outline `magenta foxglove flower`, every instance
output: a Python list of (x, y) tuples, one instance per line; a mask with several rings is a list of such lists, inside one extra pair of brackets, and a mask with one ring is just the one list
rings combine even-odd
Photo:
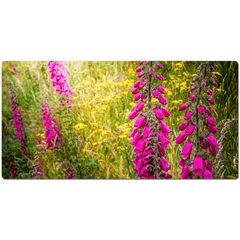
[[(129, 142), (132, 144), (136, 157), (132, 160), (135, 165), (134, 170), (139, 178), (149, 179), (158, 178), (171, 178), (172, 176), (167, 171), (171, 170), (165, 158), (166, 154), (165, 150), (169, 143), (168, 137), (171, 132), (166, 123), (162, 121), (156, 121), (156, 118), (163, 121), (164, 117), (169, 117), (170, 113), (162, 105), (167, 104), (167, 100), (160, 94), (165, 94), (165, 90), (158, 84), (153, 85), (152, 81), (155, 77), (163, 81), (163, 77), (158, 72), (161, 66), (156, 67), (155, 63), (145, 61), (138, 64), (142, 67), (135, 71), (138, 72), (137, 77), (141, 77), (145, 80), (135, 82), (133, 92), (135, 101), (140, 100), (136, 106), (131, 111), (128, 117), (133, 120), (142, 110), (141, 114), (136, 121), (134, 125), (134, 129), (130, 136), (134, 138)], [(153, 106), (151, 101), (152, 97), (158, 98), (159, 102)]]
[(14, 90), (12, 90), (12, 94), (10, 96), (12, 107), (12, 112), (14, 127), (15, 131), (17, 135), (18, 140), (19, 138), (20, 149), (26, 159), (27, 156), (25, 150), (24, 143), (25, 141), (23, 133), (23, 124), (20, 113), (19, 108), (18, 110), (17, 100), (13, 97), (15, 94)]
[(160, 74), (158, 74), (157, 77), (159, 80), (164, 80), (163, 76)]
[(154, 74), (154, 70), (152, 68), (149, 70), (149, 74), (153, 75)]
[[(217, 141), (211, 134), (217, 133), (216, 123), (211, 117), (211, 112), (206, 106), (208, 103), (215, 104), (214, 100), (210, 96), (206, 96), (206, 93), (211, 96), (214, 92), (206, 84), (211, 84), (215, 85), (215, 81), (211, 80), (212, 73), (217, 65), (213, 62), (208, 61), (201, 64), (198, 68), (202, 70), (199, 77), (198, 75), (193, 79), (191, 81), (196, 83), (189, 90), (190, 92), (195, 90), (193, 94), (189, 97), (189, 101), (193, 101), (184, 105), (184, 104), (179, 107), (179, 111), (185, 110), (189, 106), (191, 114), (188, 117), (188, 112), (184, 117), (185, 121), (179, 127), (180, 131), (186, 130), (178, 136), (175, 140), (177, 145), (185, 140), (186, 136), (192, 136), (188, 138), (191, 140), (185, 145), (181, 154), (183, 156), (181, 160), (179, 160), (179, 165), (183, 168), (182, 172), (179, 176), (182, 178), (202, 178), (211, 179), (212, 175), (213, 169), (209, 160), (208, 150), (213, 156), (217, 157), (216, 156), (218, 152), (218, 147)], [(185, 152), (190, 141), (192, 143), (190, 152)], [(203, 127), (206, 127), (208, 131), (204, 131)], [(194, 155), (194, 159), (192, 161), (191, 155)], [(195, 126), (197, 130), (195, 132)], [(203, 97), (200, 95), (203, 94)]]
[(131, 145), (136, 146), (139, 141), (141, 137), (141, 135), (138, 131), (134, 136), (132, 140), (130, 142)]
[(207, 107), (205, 110), (208, 115), (211, 116), (211, 112)]
[(217, 148), (210, 145), (209, 150), (212, 155), (216, 157), (218, 151)]
[(215, 102), (210, 96), (209, 101), (209, 103), (213, 105), (215, 104)]
[(192, 94), (189, 98), (189, 102), (190, 101), (194, 100), (195, 96), (195, 95)]
[(160, 96), (160, 94), (155, 90), (153, 90), (152, 93), (155, 98), (159, 98)]
[(209, 125), (216, 126), (216, 122), (210, 117), (208, 117), (210, 116), (206, 117), (206, 120)]
[(159, 131), (158, 134), (158, 139), (162, 144), (164, 149), (166, 149), (168, 145), (170, 142), (167, 138), (163, 132)]
[(54, 120), (50, 117), (51, 113), (51, 110), (48, 110), (48, 103), (44, 103), (46, 104), (42, 104), (42, 115), (43, 123), (45, 127), (45, 135), (46, 149), (48, 149), (51, 145), (53, 149), (57, 149), (57, 143), (54, 144), (55, 138), (59, 139), (58, 140), (59, 143), (61, 140), (58, 133), (59, 133), (59, 130), (57, 126), (55, 125), (53, 127), (52, 122), (54, 122), (55, 124), (56, 121), (55, 117)]
[(212, 95), (213, 93), (214, 92), (210, 89), (207, 90), (208, 95)]
[(216, 86), (217, 86), (217, 84), (214, 80), (213, 82), (213, 85)]
[(169, 138), (169, 133), (170, 135), (171, 131), (167, 125), (164, 121), (160, 121), (160, 127), (163, 133)]
[(140, 72), (137, 74), (137, 78), (139, 78), (143, 76), (143, 74), (144, 73)]
[(161, 106), (161, 108), (160, 108), (163, 113), (165, 117), (169, 117), (170, 115), (170, 114), (165, 107)]
[(143, 108), (145, 103), (142, 101), (140, 102), (135, 106), (137, 111), (141, 111)]
[(182, 159), (181, 158), (178, 162), (181, 167), (185, 167), (183, 166), (186, 164), (186, 160)]
[(183, 148), (181, 153), (183, 161), (184, 160), (186, 160), (190, 158), (190, 153), (191, 155), (193, 145), (191, 141), (187, 142)]
[(157, 65), (160, 69), (163, 68), (162, 64), (160, 63), (157, 64)]
[(191, 111), (190, 111), (184, 115), (184, 120), (189, 120), (192, 116), (193, 115)]
[(141, 94), (139, 93), (135, 95), (133, 99), (134, 101), (138, 101), (141, 97)]
[(162, 156), (160, 159), (161, 165), (163, 170), (165, 171), (169, 171), (171, 168), (165, 158)]
[(144, 116), (142, 114), (136, 121), (134, 125), (134, 127), (139, 128), (141, 128), (145, 126), (146, 124), (146, 120)]
[(176, 139), (175, 137), (176, 144), (180, 144), (186, 140), (187, 136), (185, 132), (182, 132)]
[(166, 99), (162, 96), (160, 95), (158, 99), (159, 101), (162, 105), (166, 105), (167, 103), (167, 99)]
[(158, 90), (161, 94), (165, 94), (166, 93), (164, 89), (160, 84), (157, 88)]
[(142, 68), (141, 67), (137, 67), (136, 70), (136, 72), (141, 72)]
[(18, 72), (14, 64), (12, 62), (12, 68), (16, 77), (18, 77)]
[(217, 141), (212, 135), (208, 135), (207, 138), (208, 141), (211, 146), (215, 148), (217, 147)]
[(192, 124), (186, 128), (185, 133), (187, 135), (192, 135), (193, 131), (194, 133), (195, 126), (196, 125)]
[(203, 115), (204, 113), (205, 115), (205, 110), (203, 106), (199, 106), (198, 109), (199, 114)]
[(188, 125), (187, 121), (185, 121), (179, 126), (179, 130), (182, 131), (186, 129), (189, 125)]
[(137, 117), (139, 112), (135, 109), (128, 115), (129, 120), (130, 119), (131, 120)]
[(65, 104), (62, 102), (66, 101), (70, 109), (71, 107), (71, 102), (70, 104), (69, 94), (71, 94), (72, 96), (73, 92), (71, 88), (70, 89), (67, 79), (67, 74), (71, 74), (70, 73), (66, 66), (66, 62), (59, 61), (53, 62), (55, 61), (51, 61), (47, 64), (48, 66), (48, 70), (50, 74), (49, 78), (52, 80), (52, 86), (57, 88), (55, 89), (58, 94), (60, 94), (61, 100), (60, 98), (61, 106), (59, 107), (63, 107)]
[(141, 82), (142, 81), (138, 80), (134, 83), (134, 88), (138, 88)]
[(217, 128), (213, 126), (209, 125), (208, 124), (207, 128), (209, 131), (210, 132), (214, 134), (217, 133)]
[(193, 173), (198, 176), (200, 176), (202, 174), (203, 170), (203, 159), (198, 155), (194, 158), (193, 163)]
[(191, 92), (195, 89), (194, 86), (191, 86), (189, 89), (190, 93)]
[(212, 78), (216, 78), (216, 75), (214, 74), (212, 74)]
[(180, 178), (185, 179), (188, 177), (190, 170), (189, 169), (189, 165), (187, 164), (186, 163), (183, 167), (181, 174), (179, 176)]
[(143, 88), (146, 84), (146, 83), (147, 82), (143, 81), (139, 84), (139, 88)]
[(203, 172), (202, 177), (203, 175), (203, 179), (212, 179), (213, 178), (211, 172), (209, 170), (205, 169)]
[(182, 111), (187, 109), (187, 104), (185, 103), (180, 106), (179, 107), (179, 111)]
[(132, 92), (133, 95), (134, 93), (134, 95), (138, 93), (139, 93), (139, 89), (138, 88), (134, 88)]
[(210, 173), (212, 173), (214, 169), (213, 169), (211, 164), (209, 160), (210, 159), (208, 159), (204, 161), (204, 167), (208, 168), (206, 169), (210, 171)]
[(162, 120), (164, 119), (164, 115), (162, 111), (160, 109), (156, 108), (154, 110), (155, 115), (157, 119)]

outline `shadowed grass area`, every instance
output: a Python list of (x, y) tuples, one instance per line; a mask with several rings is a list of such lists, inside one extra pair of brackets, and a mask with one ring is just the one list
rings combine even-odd
[[(9, 98), (9, 86), (4, 79), (6, 75), (14, 84), (23, 120), (25, 125), (28, 142), (29, 155), (31, 159), (38, 158), (42, 167), (43, 178), (66, 178), (65, 166), (71, 166), (78, 178), (138, 178), (133, 170), (132, 160), (135, 155), (129, 142), (131, 139), (129, 135), (133, 129), (134, 121), (130, 121), (127, 116), (135, 104), (131, 92), (136, 79), (134, 71), (139, 62), (128, 62), (113, 61), (109, 62), (68, 62), (70, 73), (68, 81), (74, 93), (70, 98), (72, 105), (71, 110), (66, 107), (59, 108), (59, 97), (51, 85), (47, 70), (46, 62), (14, 62), (19, 75), (15, 76), (12, 70), (11, 62), (3, 62), (2, 67), (3, 78), (2, 83), (2, 103), (3, 169), (2, 174), (4, 178), (10, 178), (7, 162), (7, 150), (15, 162), (15, 168), (27, 178), (32, 178), (28, 168), (24, 165), (24, 160), (18, 147), (18, 142), (13, 128), (11, 104)], [(174, 139), (179, 133), (178, 127), (183, 120), (183, 113), (178, 111), (178, 107), (188, 100), (189, 94), (188, 89), (191, 85), (190, 79), (200, 72), (196, 69), (200, 62), (166, 62), (162, 61), (163, 68), (161, 73), (165, 78), (162, 84), (166, 91), (166, 97), (168, 101), (167, 107), (172, 115), (165, 121), (172, 130), (166, 158), (172, 168), (169, 172), (177, 179), (181, 169), (178, 164), (182, 147), (174, 144)], [(218, 124), (218, 134), (225, 120), (238, 117), (238, 64), (234, 62), (218, 62), (216, 72), (218, 85), (214, 91), (213, 97), (217, 104), (211, 107), (213, 117)], [(224, 149), (222, 155), (222, 160), (224, 164), (224, 178), (238, 178), (238, 122), (229, 125), (229, 130), (224, 139)], [(41, 113), (41, 105), (44, 97), (54, 109), (52, 114), (56, 119), (61, 135), (62, 142), (57, 150), (46, 150), (44, 146), (44, 128)], [(43, 142), (43, 151), (37, 144), (37, 138)], [(214, 158), (209, 159), (215, 164)]]

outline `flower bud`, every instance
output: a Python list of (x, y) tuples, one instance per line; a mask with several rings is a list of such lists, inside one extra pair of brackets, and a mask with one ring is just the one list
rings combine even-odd
[(211, 89), (208, 89), (207, 91), (208, 95), (212, 95), (213, 93)]
[(159, 85), (157, 88), (158, 90), (161, 94), (165, 94), (166, 93), (163, 87)]
[(141, 111), (143, 108), (145, 104), (142, 100), (141, 102), (140, 102), (135, 106), (137, 111)]
[(162, 106), (160, 107), (162, 108), (160, 108), (163, 113), (165, 117), (169, 117), (170, 115), (170, 114), (166, 108)]
[(207, 107), (205, 110), (208, 115), (211, 116), (211, 112)]
[(214, 134), (217, 133), (217, 128), (213, 126), (209, 125), (208, 124), (207, 128), (209, 131), (210, 132)]
[(189, 120), (192, 116), (193, 115), (191, 111), (190, 111), (184, 115), (184, 120)]
[(217, 141), (212, 135), (208, 135), (207, 138), (208, 141), (211, 146), (215, 148), (217, 147)]
[(184, 130), (189, 126), (185, 120), (179, 127), (179, 130), (182, 131)]
[(135, 76), (138, 78), (142, 77), (143, 73), (141, 72), (140, 72)]
[(215, 101), (210, 97), (208, 101), (209, 101), (210, 104), (214, 105), (215, 103)]
[(142, 68), (143, 67), (137, 67), (135, 71), (137, 72), (141, 72)]
[(158, 98), (159, 102), (163, 105), (166, 105), (167, 103), (167, 99), (166, 99), (162, 96), (160, 95)]
[(139, 94), (139, 89), (138, 88), (134, 88), (132, 92), (133, 95), (137, 94), (138, 92)]
[(149, 74), (153, 75), (154, 74), (154, 70), (152, 68), (149, 70)]
[(190, 93), (191, 92), (195, 89), (194, 86), (191, 86), (189, 89)]
[(203, 115), (204, 113), (205, 115), (205, 108), (203, 106), (199, 106), (198, 109), (199, 114)]
[(192, 124), (186, 128), (185, 133), (187, 135), (191, 135), (195, 129), (195, 125)]
[(155, 107), (154, 111), (156, 118), (160, 120), (164, 119), (164, 115), (162, 111), (160, 109), (156, 108)]
[(179, 136), (175, 138), (176, 144), (180, 144), (186, 140), (187, 136), (185, 133), (186, 132), (184, 132), (179, 135)]
[(141, 82), (142, 81), (138, 80), (134, 83), (134, 88), (140, 87), (139, 86)]
[(156, 90), (153, 90), (152, 93), (155, 98), (159, 98), (160, 95), (159, 94)]
[(135, 95), (133, 99), (134, 101), (138, 101), (141, 97), (141, 94), (139, 93)]
[(190, 101), (194, 100), (195, 96), (193, 93), (189, 98), (189, 102)]
[(163, 76), (160, 74), (158, 74), (157, 77), (159, 80), (164, 80)]
[(210, 117), (208, 117), (210, 116), (206, 117), (206, 120), (209, 125), (216, 126), (216, 122)]

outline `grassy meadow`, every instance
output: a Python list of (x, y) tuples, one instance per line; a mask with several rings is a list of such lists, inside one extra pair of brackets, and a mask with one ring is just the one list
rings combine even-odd
[[(8, 167), (8, 155), (14, 162), (13, 166), (18, 172), (17, 178), (33, 178), (30, 165), (26, 163), (20, 150), (13, 123), (11, 105), (9, 96), (10, 92), (10, 86), (6, 78), (13, 83), (27, 136), (26, 149), (30, 160), (38, 159), (43, 173), (43, 179), (66, 179), (67, 174), (65, 170), (66, 166), (73, 170), (76, 178), (93, 179), (137, 179), (137, 174), (133, 169), (134, 165), (132, 161), (135, 156), (130, 143), (131, 138), (129, 135), (133, 129), (134, 121), (129, 120), (127, 116), (136, 104), (131, 93), (136, 77), (135, 69), (139, 62), (132, 61), (125, 62), (115, 61), (83, 62), (69, 61), (68, 65), (70, 72), (68, 76), (68, 82), (74, 93), (70, 97), (72, 108), (65, 106), (59, 109), (59, 96), (51, 85), (51, 81), (48, 76), (47, 61), (29, 62), (14, 61), (14, 64), (18, 72), (18, 78), (12, 70), (12, 62), (2, 62), (2, 178), (7, 179), (11, 178)], [(182, 169), (178, 163), (183, 145), (175, 145), (174, 140), (179, 134), (178, 126), (183, 122), (183, 112), (178, 112), (178, 106), (187, 101), (190, 95), (188, 89), (191, 85), (190, 79), (200, 72), (197, 68), (200, 62), (187, 61), (162, 61), (163, 68), (161, 73), (165, 79), (161, 82), (166, 91), (166, 97), (168, 101), (167, 108), (172, 115), (164, 120), (171, 129), (170, 142), (167, 152), (166, 158), (172, 169), (168, 172), (177, 180)], [(218, 86), (214, 88), (213, 98), (216, 102), (215, 106), (210, 106), (213, 118), (217, 123), (218, 133), (215, 135), (217, 139), (226, 120), (238, 117), (238, 62), (217, 62), (216, 73)], [(229, 125), (223, 141), (224, 147), (221, 157), (224, 166), (219, 173), (213, 174), (214, 178), (238, 178), (238, 120)], [(56, 119), (62, 141), (56, 150), (44, 149), (44, 129), (40, 104), (44, 101), (48, 101), (50, 106), (53, 106), (52, 114)], [(43, 149), (37, 143), (37, 138), (43, 142)], [(215, 167), (216, 159), (212, 157), (209, 159)]]

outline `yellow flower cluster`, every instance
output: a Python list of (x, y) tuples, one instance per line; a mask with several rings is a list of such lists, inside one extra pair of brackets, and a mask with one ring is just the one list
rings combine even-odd
[(131, 76), (135, 76), (135, 72), (131, 67), (130, 69), (129, 67), (128, 72)]
[(35, 136), (37, 136), (43, 138), (45, 137), (45, 134), (40, 134), (40, 133)]
[(87, 127), (87, 125), (82, 123), (79, 123), (73, 127), (78, 131)]

